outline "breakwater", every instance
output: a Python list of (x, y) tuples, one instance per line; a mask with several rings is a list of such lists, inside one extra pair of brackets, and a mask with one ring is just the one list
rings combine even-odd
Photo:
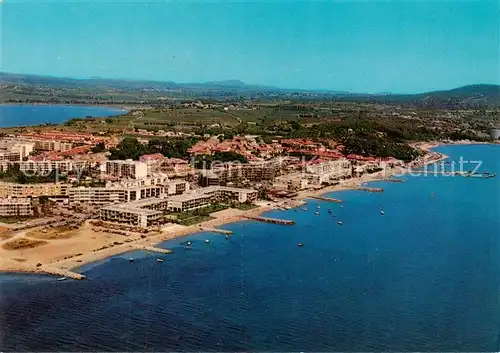
[(284, 225), (294, 225), (295, 223), (295, 221), (291, 220), (281, 219), (265, 217), (255, 216), (243, 216), (243, 218), (262, 222), (269, 223)]
[(343, 203), (343, 200), (338, 199), (334, 198), (319, 196), (311, 196), (310, 198), (319, 200), (324, 201), (338, 203)]

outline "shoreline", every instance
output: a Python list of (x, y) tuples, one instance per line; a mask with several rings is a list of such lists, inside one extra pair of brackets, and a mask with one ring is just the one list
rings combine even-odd
[[(393, 167), (371, 174), (366, 174), (358, 177), (340, 181), (339, 184), (325, 187), (319, 189), (299, 191), (296, 197), (278, 202), (260, 201), (258, 207), (246, 211), (234, 209), (228, 209), (211, 214), (216, 218), (195, 225), (187, 226), (172, 224), (167, 224), (159, 234), (143, 238), (134, 239), (127, 243), (96, 251), (91, 251), (66, 259), (58, 259), (40, 267), (24, 266), (20, 263), (16, 266), (4, 266), (0, 260), (0, 273), (35, 274), (58, 274), (50, 270), (54, 268), (72, 272), (79, 274), (82, 267), (88, 266), (95, 262), (100, 262), (128, 252), (140, 250), (147, 246), (156, 247), (160, 244), (176, 238), (203, 232), (202, 228), (215, 228), (236, 222), (247, 221), (243, 216), (259, 216), (266, 212), (286, 206), (297, 208), (304, 204), (313, 196), (321, 196), (334, 192), (359, 189), (365, 183), (383, 181), (394, 176), (402, 176), (412, 171), (405, 168)], [(431, 157), (422, 161), (420, 167), (439, 162), (449, 158), (449, 156), (431, 150), (444, 144), (436, 142), (419, 143), (418, 148), (428, 152)], [(35, 250), (43, 247), (41, 247), (26, 250)]]

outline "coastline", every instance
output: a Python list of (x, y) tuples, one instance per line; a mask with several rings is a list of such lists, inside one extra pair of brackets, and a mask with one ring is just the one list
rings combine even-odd
[[(321, 196), (333, 192), (358, 189), (365, 183), (380, 181), (396, 176), (402, 176), (410, 171), (400, 167), (392, 167), (375, 173), (340, 181), (339, 184), (318, 189), (299, 191), (297, 196), (292, 199), (278, 202), (260, 202), (257, 208), (244, 211), (235, 209), (229, 209), (212, 214), (215, 218), (195, 225), (183, 226), (172, 224), (167, 224), (160, 233), (144, 238), (137, 237), (126, 243), (99, 250), (93, 250), (81, 253), (75, 256), (44, 262), (43, 256), (37, 259), (45, 265), (38, 267), (34, 266), (34, 262), (18, 263), (0, 260), (0, 272), (17, 273), (53, 274), (60, 275), (60, 268), (64, 271), (72, 271), (76, 274), (79, 274), (78, 270), (83, 267), (127, 252), (140, 250), (148, 246), (153, 248), (166, 241), (200, 232), (205, 228), (214, 228), (236, 222), (245, 221), (245, 216), (258, 216), (266, 212), (286, 206), (295, 208), (307, 202), (306, 199), (316, 196)], [(428, 152), (428, 158), (423, 159), (420, 166), (436, 163), (450, 157), (430, 150), (442, 144), (437, 142), (419, 143), (418, 148)], [(44, 246), (19, 251), (21, 255), (27, 256), (31, 253), (41, 253)], [(97, 234), (90, 229), (86, 229), (90, 238), (95, 239)], [(22, 231), (18, 236), (25, 236)], [(51, 258), (48, 255), (45, 259)]]

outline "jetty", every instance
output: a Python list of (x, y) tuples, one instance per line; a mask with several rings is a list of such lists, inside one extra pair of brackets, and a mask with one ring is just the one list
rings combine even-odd
[(292, 220), (288, 220), (282, 219), (272, 218), (256, 216), (243, 216), (243, 218), (244, 218), (257, 221), (269, 223), (284, 225), (294, 225), (295, 223), (296, 222)]
[(65, 269), (61, 268), (51, 267), (49, 267), (44, 266), (39, 268), (39, 271), (41, 271), (45, 273), (56, 275), (77, 280), (83, 280), (87, 278), (82, 274)]
[(383, 188), (367, 187), (359, 187), (358, 190), (370, 192), (383, 192), (384, 190)]
[(405, 182), (407, 181), (403, 179), (393, 178), (385, 178), (387, 179), (383, 179), (380, 181), (393, 182), (399, 183), (403, 182)]
[(233, 233), (233, 231), (226, 230), (214, 228), (204, 227), (200, 227), (200, 230), (210, 232), (226, 235), (232, 235)]
[(151, 246), (139, 246), (136, 248), (149, 251), (164, 254), (171, 254), (172, 252), (172, 250), (168, 249), (155, 247)]
[(328, 197), (318, 196), (310, 196), (310, 198), (319, 200), (324, 201), (338, 203), (343, 203), (344, 201), (342, 200)]

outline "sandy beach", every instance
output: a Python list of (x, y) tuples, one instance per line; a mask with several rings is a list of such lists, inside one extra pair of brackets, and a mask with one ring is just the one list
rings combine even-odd
[[(297, 196), (292, 199), (277, 202), (259, 201), (256, 208), (249, 210), (228, 209), (211, 214), (214, 219), (196, 225), (186, 226), (174, 224), (166, 224), (159, 232), (146, 236), (135, 233), (126, 236), (97, 230), (88, 221), (79, 229), (53, 236), (47, 235), (36, 229), (26, 230), (11, 234), (4, 232), (0, 233), (0, 271), (7, 272), (30, 273), (50, 273), (58, 275), (65, 275), (67, 271), (126, 252), (154, 246), (159, 243), (175, 238), (198, 232), (203, 228), (215, 228), (222, 225), (244, 220), (244, 216), (256, 216), (273, 209), (284, 207), (297, 207), (304, 203), (307, 198), (332, 192), (359, 188), (364, 183), (391, 178), (393, 176), (403, 175), (407, 169), (399, 168), (388, 168), (379, 172), (341, 181), (336, 185), (313, 190), (300, 191)], [(427, 158), (421, 160), (422, 165), (438, 162), (449, 157), (429, 150), (439, 143), (420, 143), (417, 147), (428, 152)], [(46, 243), (31, 248), (15, 249), (7, 249), (2, 245), (20, 239), (25, 239), (29, 241)]]

